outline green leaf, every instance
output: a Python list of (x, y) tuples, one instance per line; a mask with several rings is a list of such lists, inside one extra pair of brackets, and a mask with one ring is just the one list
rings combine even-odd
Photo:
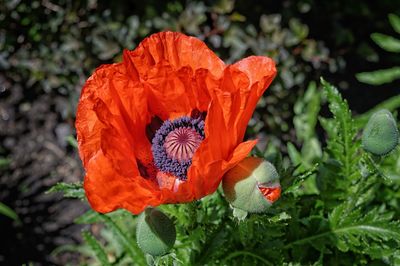
[[(377, 180), (375, 175), (368, 175), (363, 178), (358, 179), (351, 189), (347, 199), (333, 209), (328, 216), (328, 220), (322, 219), (320, 224), (328, 222), (327, 226), (323, 227), (323, 230), (315, 230), (315, 234), (309, 234), (302, 237), (285, 245), (285, 249), (293, 248), (308, 243), (312, 245), (319, 250), (323, 250), (329, 247), (335, 247), (343, 252), (351, 251), (362, 254), (367, 254), (372, 258), (381, 258), (386, 256), (390, 256), (394, 246), (400, 246), (400, 225), (399, 221), (393, 221), (393, 213), (384, 210), (379, 208), (366, 208), (378, 191)], [(313, 245), (318, 242), (317, 246)], [(361, 163), (369, 163), (364, 161)]]
[(64, 197), (71, 198), (85, 199), (85, 193), (81, 182), (73, 183), (69, 183), (59, 182), (48, 190), (46, 193), (61, 192), (64, 194)]
[(102, 219), (100, 215), (96, 212), (92, 210), (90, 210), (80, 216), (74, 220), (75, 223), (80, 224), (91, 224), (102, 221)]
[(390, 23), (393, 28), (396, 32), (400, 34), (400, 17), (394, 14), (390, 14), (388, 15), (389, 21)]
[(8, 168), (11, 162), (11, 159), (3, 157), (0, 157), (0, 169), (4, 169)]
[(315, 82), (311, 82), (308, 86), (307, 90), (304, 95), (304, 97), (299, 98), (296, 102), (294, 108), (295, 116), (293, 119), (293, 121), (298, 139), (302, 141), (305, 141), (315, 136), (315, 127), (317, 123), (318, 119), (318, 114), (320, 110), (321, 103), (321, 98), (320, 91), (318, 91)]
[(14, 212), (11, 208), (4, 204), (0, 202), (0, 214), (4, 215), (18, 222), (20, 222), (20, 220), (18, 216), (15, 211)]
[(66, 137), (66, 140), (69, 145), (76, 149), (78, 149), (78, 145), (77, 141), (75, 137), (71, 135), (70, 135)]
[(303, 160), (302, 159), (302, 155), (291, 142), (288, 142), (287, 145), (288, 154), (294, 166), (295, 165), (299, 165), (301, 164)]
[(327, 134), (327, 147), (325, 152), (328, 159), (321, 164), (321, 168), (317, 176), (317, 183), (320, 190), (320, 194), (326, 206), (330, 209), (336, 206), (338, 201), (346, 200), (351, 192), (352, 184), (361, 177), (359, 166), (361, 158), (359, 154), (361, 147), (361, 142), (357, 136), (358, 128), (356, 128), (347, 101), (343, 99), (338, 90), (333, 86), (321, 78), (321, 82), (326, 93), (326, 98), (329, 104), (329, 109), (333, 115), (333, 118), (321, 118), (320, 121)]
[(102, 246), (96, 239), (89, 231), (83, 231), (82, 234), (84, 240), (90, 247), (94, 253), (97, 260), (102, 264), (100, 265), (106, 266), (111, 265), (108, 260), (106, 252), (103, 248)]
[(314, 165), (314, 166), (307, 170), (293, 177), (293, 183), (284, 189), (284, 190), (283, 194), (294, 193), (298, 193), (299, 190), (301, 185), (308, 179), (315, 174), (317, 170), (319, 165), (317, 164)]
[[(330, 230), (318, 234), (312, 235), (299, 239), (288, 244), (283, 248), (287, 249), (297, 245), (303, 245), (307, 243), (311, 243), (317, 241), (334, 246), (344, 252), (351, 250), (357, 253), (365, 254), (369, 254), (373, 257), (380, 257), (380, 255), (386, 255), (390, 248), (390, 241), (395, 241), (398, 245), (400, 242), (400, 226), (399, 222), (392, 222), (388, 221), (390, 217), (387, 215), (381, 215), (374, 210), (361, 217), (360, 218), (358, 213), (350, 213), (345, 216), (343, 214), (342, 206), (338, 206), (330, 216), (331, 226)], [(347, 219), (342, 220), (343, 216)], [(325, 242), (321, 241), (324, 238)]]
[(289, 26), (290, 28), (299, 40), (303, 40), (304, 39), (308, 36), (309, 30), (308, 26), (304, 24), (302, 24), (299, 20), (295, 18), (291, 18), (289, 21)]
[(385, 254), (385, 250), (387, 250), (390, 241), (394, 241), (400, 244), (400, 223), (398, 222), (391, 221), (392, 217), (391, 213), (381, 213), (375, 208), (364, 214), (360, 208), (353, 209), (347, 213), (348, 203), (346, 202), (336, 208), (335, 209), (330, 217), (331, 231), (335, 238), (336, 243), (341, 243), (336, 245), (343, 251), (351, 250), (360, 253), (366, 253), (372, 255), (372, 257), (382, 257), (377, 254)]
[(330, 120), (330, 125), (328, 131), (328, 149), (332, 156), (340, 162), (342, 166), (342, 172), (340, 173), (343, 178), (350, 178), (355, 169), (356, 163), (354, 160), (357, 150), (360, 146), (360, 142), (355, 140), (357, 130), (354, 126), (354, 122), (352, 118), (352, 115), (346, 100), (344, 100), (336, 88), (321, 78), (321, 82), (327, 94), (327, 99), (329, 103), (329, 108), (333, 116), (333, 120)]
[(379, 33), (375, 33), (371, 34), (371, 37), (374, 42), (383, 49), (389, 52), (393, 52), (398, 53), (400, 52), (400, 40), (391, 36)]
[[(77, 218), (76, 218), (74, 222), (78, 224), (91, 224), (101, 222), (103, 221), (102, 217), (96, 212), (92, 210), (88, 211)], [(119, 209), (112, 212), (105, 214), (109, 217), (118, 219), (125, 218), (127, 217), (132, 218), (132, 213), (131, 215), (128, 211), (121, 209)]]
[(395, 80), (400, 78), (400, 67), (394, 67), (386, 69), (385, 69), (369, 72), (364, 72), (356, 74), (356, 77), (358, 81), (368, 84), (373, 85), (379, 85), (392, 82)]

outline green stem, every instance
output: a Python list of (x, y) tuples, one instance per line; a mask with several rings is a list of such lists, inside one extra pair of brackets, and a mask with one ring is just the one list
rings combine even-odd
[(320, 234), (308, 237), (294, 241), (284, 246), (283, 249), (288, 249), (295, 245), (297, 245), (309, 242), (315, 239), (321, 238), (326, 236), (327, 235), (332, 234), (332, 231), (328, 231)]
[[(236, 251), (228, 255), (224, 260), (224, 262), (228, 261), (236, 257), (243, 256), (247, 256), (252, 257), (262, 262), (266, 265), (273, 265), (272, 263), (258, 255), (255, 254), (247, 251)], [(223, 264), (222, 262), (221, 264)]]

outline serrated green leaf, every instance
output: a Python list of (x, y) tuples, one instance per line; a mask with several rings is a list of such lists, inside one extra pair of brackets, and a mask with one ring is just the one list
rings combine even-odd
[(83, 231), (82, 234), (82, 236), (84, 240), (90, 247), (94, 253), (96, 258), (101, 264), (101, 265), (106, 266), (111, 265), (108, 260), (106, 252), (103, 248), (102, 246), (96, 239), (89, 231)]
[(351, 178), (352, 170), (355, 167), (353, 159), (355, 158), (355, 154), (360, 145), (359, 141), (354, 141), (356, 136), (357, 130), (354, 126), (354, 122), (346, 100), (344, 100), (336, 88), (321, 78), (321, 82), (327, 94), (327, 99), (329, 103), (329, 108), (333, 116), (333, 120), (330, 120), (331, 127), (331, 132), (328, 131), (328, 148), (333, 156), (342, 164), (342, 177), (347, 179)]
[(317, 170), (319, 165), (317, 164), (314, 165), (314, 166), (304, 172), (301, 173), (295, 176), (292, 184), (286, 188), (284, 190), (283, 194), (292, 193), (297, 193), (297, 190), (298, 192), (300, 186), (309, 178), (314, 174), (315, 174)]
[(400, 51), (400, 40), (391, 36), (379, 33), (375, 33), (371, 34), (371, 37), (374, 42), (383, 49), (389, 52), (394, 52), (399, 53)]
[(345, 212), (348, 203), (344, 203), (336, 208), (333, 213), (338, 212), (334, 215), (330, 216), (331, 230), (337, 239), (340, 239), (342, 244), (341, 249), (346, 250), (352, 250), (356, 252), (369, 254), (370, 246), (374, 246), (375, 250), (371, 250), (375, 255), (379, 248), (383, 251), (386, 249), (385, 242), (394, 241), (399, 245), (400, 243), (400, 223), (391, 221), (392, 217), (392, 213), (380, 213), (377, 209), (373, 209), (364, 215), (358, 207), (349, 212)]
[(68, 183), (60, 182), (55, 185), (45, 192), (47, 193), (62, 192), (64, 195), (64, 197), (71, 198), (85, 199), (85, 193), (81, 182), (73, 183)]
[(269, 218), (268, 219), (269, 222), (274, 223), (280, 222), (283, 221), (290, 220), (292, 218), (289, 214), (285, 212), (282, 212), (278, 214)]
[[(291, 242), (284, 247), (286, 249), (291, 248), (296, 245), (303, 245), (307, 243), (312, 243), (316, 241), (320, 241), (320, 243), (327, 244), (331, 246), (335, 246), (340, 250), (344, 252), (351, 250), (357, 253), (373, 255), (374, 258), (376, 254), (383, 254), (387, 247), (388, 241), (395, 241), (399, 246), (400, 242), (400, 222), (390, 222), (387, 215), (381, 215), (374, 210), (362, 216), (358, 209), (350, 213), (345, 212), (346, 206), (339, 205), (332, 213), (329, 219), (331, 223), (330, 230), (313, 235)], [(374, 247), (372, 250), (370, 246)]]
[(393, 28), (396, 32), (400, 34), (400, 17), (394, 14), (390, 14), (388, 15), (389, 21), (390, 23)]
[(393, 82), (395, 80), (400, 78), (400, 67), (391, 67), (393, 68), (379, 70), (370, 72), (364, 72), (356, 74), (356, 77), (358, 81), (368, 84), (373, 85), (379, 85)]

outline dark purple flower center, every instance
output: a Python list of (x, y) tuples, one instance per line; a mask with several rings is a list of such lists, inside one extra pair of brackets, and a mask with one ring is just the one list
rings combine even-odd
[(166, 120), (156, 132), (152, 140), (152, 149), (155, 165), (160, 171), (172, 174), (182, 180), (187, 179), (187, 171), (192, 162), (192, 157), (204, 138), (204, 122), (202, 117), (195, 118), (187, 117), (183, 117), (173, 120)]

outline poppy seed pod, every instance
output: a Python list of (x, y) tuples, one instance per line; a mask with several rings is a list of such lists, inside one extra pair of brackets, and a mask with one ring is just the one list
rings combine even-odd
[(383, 109), (373, 114), (369, 120), (366, 126), (362, 135), (362, 145), (365, 150), (375, 155), (383, 156), (389, 153), (396, 148), (399, 142), (399, 133), (396, 122), (389, 110)]
[(223, 188), (225, 196), (232, 206), (251, 213), (259, 213), (264, 212), (280, 197), (281, 189), (279, 181), (279, 176), (274, 166), (270, 163), (260, 158), (252, 157), (246, 158), (226, 173), (223, 179)]
[(137, 228), (136, 232), (137, 242), (142, 251), (153, 256), (160, 256), (165, 254), (171, 249), (175, 242), (176, 238), (176, 232), (175, 227), (173, 223), (170, 218), (160, 211), (156, 209), (152, 208), (148, 208), (139, 216), (138, 221)]

